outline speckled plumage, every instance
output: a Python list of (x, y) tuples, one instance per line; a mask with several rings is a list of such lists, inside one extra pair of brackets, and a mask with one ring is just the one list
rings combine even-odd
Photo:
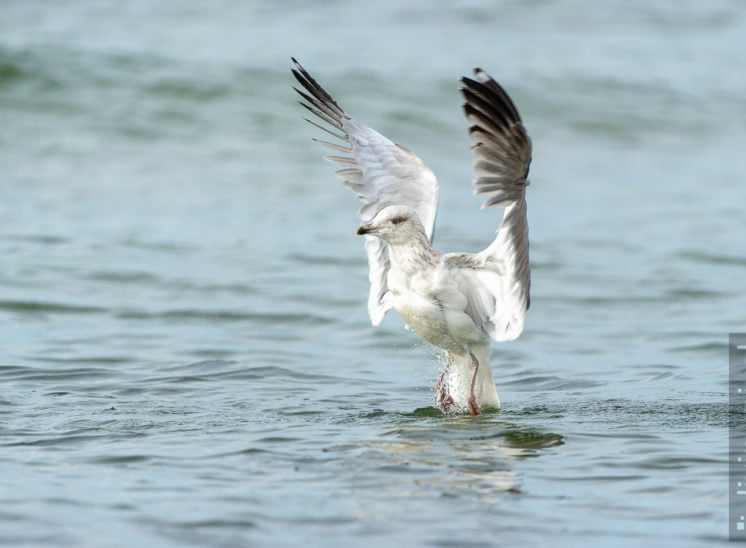
[(337, 172), (364, 203), (358, 214), (363, 222), (358, 233), (365, 236), (370, 269), (371, 290), (367, 307), (373, 324), (378, 325), (389, 308), (394, 307), (405, 322), (427, 342), (446, 351), (447, 367), (436, 386), (436, 396), (443, 411), (462, 409), (478, 415), (483, 407), (499, 408), (500, 404), (489, 364), (489, 340), (514, 340), (522, 331), (529, 300), (530, 278), (525, 193), (532, 146), (517, 111), (506, 92), (481, 69), (475, 69), (475, 79), (462, 78), (466, 117), (472, 125), (469, 130), (474, 158), (475, 192), (487, 198), (482, 207), (498, 206), (507, 208), (494, 242), (480, 253), (439, 253), (431, 245), (437, 205), (438, 185), (434, 175), (414, 154), (346, 114), (323, 88), (295, 61), (294, 75), (306, 91), (296, 90), (305, 100), (301, 104), (334, 129), (313, 123), (346, 143), (341, 145), (324, 141), (317, 141), (346, 155), (325, 158), (344, 167)]

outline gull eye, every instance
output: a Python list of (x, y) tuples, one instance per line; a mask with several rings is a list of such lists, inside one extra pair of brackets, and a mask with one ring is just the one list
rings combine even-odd
[(405, 219), (401, 217), (394, 217), (391, 221), (394, 225), (398, 224), (404, 221)]

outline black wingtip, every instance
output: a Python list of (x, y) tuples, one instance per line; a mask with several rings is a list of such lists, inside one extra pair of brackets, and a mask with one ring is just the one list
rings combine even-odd
[(469, 77), (464, 76), (460, 78), (460, 82), (465, 86), (468, 88), (470, 87), (479, 86), (480, 82)]
[(521, 122), (521, 118), (511, 98), (501, 85), (496, 82), (491, 76), (480, 68), (476, 68), (475, 73), (477, 80), (466, 77), (460, 79), (467, 89), (461, 88), (462, 94), (469, 100), (469, 94), (475, 94), (494, 106), (498, 108), (498, 111), (506, 111), (509, 117), (517, 122)]

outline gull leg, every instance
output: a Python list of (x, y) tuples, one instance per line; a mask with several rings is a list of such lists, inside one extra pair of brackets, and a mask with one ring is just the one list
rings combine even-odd
[(449, 395), (446, 378), (453, 360), (453, 354), (450, 352), (446, 352), (447, 358), (445, 366), (441, 372), (439, 377), (434, 386), (436, 394), (436, 398), (442, 411), (445, 413), (449, 412), (451, 406), (454, 402), (453, 398)]
[(434, 386), (435, 391), (438, 392), (443, 388), (445, 388), (444, 384), (445, 378), (448, 372), (450, 367), (453, 360), (453, 353), (446, 351), (446, 355), (447, 359), (445, 365), (438, 378)]
[(482, 413), (481, 409), (478, 403), (474, 392), (474, 388), (479, 368), (479, 361), (472, 352), (469, 352), (473, 365), (473, 370), (470, 387), (470, 392), (467, 401), (468, 406), (470, 414), (475, 415), (481, 415)]

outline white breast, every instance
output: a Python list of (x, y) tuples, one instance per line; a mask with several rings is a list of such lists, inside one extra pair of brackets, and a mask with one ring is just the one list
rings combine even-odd
[(465, 312), (466, 300), (458, 290), (458, 284), (450, 278), (450, 273), (439, 264), (437, 267), (408, 276), (396, 269), (390, 270), (388, 286), (392, 294), (394, 307), (407, 324), (428, 343), (455, 353), (462, 353), (465, 345), (481, 343), (484, 337), (481, 332)]

